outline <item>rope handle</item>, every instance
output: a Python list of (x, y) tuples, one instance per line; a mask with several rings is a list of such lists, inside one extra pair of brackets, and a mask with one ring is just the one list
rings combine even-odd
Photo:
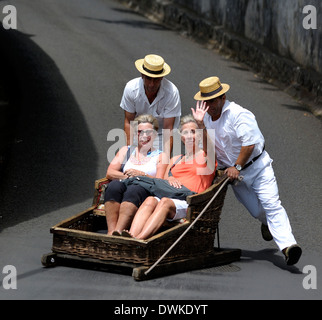
[[(201, 217), (211, 204), (216, 198), (221, 191), (226, 185), (230, 180), (230, 178), (226, 178), (216, 193), (211, 199), (205, 207), (193, 222), (182, 234), (169, 248), (146, 272), (143, 273), (146, 275), (152, 271), (165, 257), (177, 244), (190, 230), (194, 225)], [(243, 177), (241, 175), (239, 178), (238, 176), (238, 181), (242, 181)]]

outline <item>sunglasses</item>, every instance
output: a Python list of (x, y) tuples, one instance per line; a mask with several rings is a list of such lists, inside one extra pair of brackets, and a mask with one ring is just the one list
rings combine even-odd
[(147, 130), (138, 130), (138, 134), (139, 136), (143, 136), (145, 134), (147, 136), (152, 136), (154, 132), (154, 131), (153, 129), (149, 129)]

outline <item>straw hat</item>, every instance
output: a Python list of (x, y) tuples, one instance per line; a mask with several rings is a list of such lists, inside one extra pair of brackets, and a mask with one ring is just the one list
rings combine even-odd
[(144, 59), (140, 59), (135, 62), (135, 65), (139, 72), (150, 77), (156, 78), (163, 77), (167, 75), (171, 72), (171, 69), (169, 65), (165, 63), (163, 58), (160, 56), (152, 54), (145, 56), (145, 58)]
[(200, 90), (194, 97), (195, 100), (199, 100), (203, 101), (213, 99), (222, 95), (227, 92), (230, 88), (231, 87), (227, 84), (222, 84), (219, 79), (218, 77), (210, 77), (200, 82), (199, 86)]

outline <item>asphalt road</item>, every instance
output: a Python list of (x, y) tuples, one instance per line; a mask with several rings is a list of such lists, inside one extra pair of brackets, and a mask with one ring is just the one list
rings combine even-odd
[[(140, 16), (113, 0), (37, 0), (29, 1), (0, 1), (0, 8), (9, 3), (16, 6), (18, 15), (18, 30), (1, 31), (3, 39), (0, 48), (8, 53), (8, 59), (0, 63), (10, 63), (15, 77), (16, 101), (20, 102), (20, 115), (14, 119), (16, 142), (12, 149), (11, 161), (1, 182), (0, 225), (0, 299), (120, 299), (161, 300), (196, 299), (207, 300), (230, 299), (321, 299), (322, 271), (321, 241), (322, 213), (321, 187), (322, 131), (321, 121), (312, 116), (306, 109), (280, 90), (256, 77), (252, 71), (178, 34)], [(122, 128), (123, 113), (119, 106), (124, 86), (129, 79), (139, 76), (133, 62), (148, 53), (159, 53), (171, 65), (172, 73), (167, 77), (178, 86), (182, 100), (182, 113), (186, 115), (195, 104), (193, 96), (198, 90), (199, 81), (214, 74), (232, 86), (227, 99), (238, 103), (254, 112), (266, 140), (266, 147), (273, 160), (282, 202), (287, 210), (296, 239), (303, 248), (303, 257), (296, 266), (288, 267), (274, 243), (263, 242), (259, 225), (237, 201), (229, 189), (220, 224), (221, 246), (242, 249), (242, 259), (227, 269), (214, 268), (183, 273), (144, 282), (135, 282), (130, 276), (76, 268), (58, 267), (46, 270), (40, 263), (41, 256), (51, 251), (52, 235), (48, 232), (51, 226), (91, 206), (94, 180), (104, 176), (107, 168), (107, 151), (114, 142), (107, 141), (107, 133), (114, 128)], [(13, 265), (17, 271), (17, 289), (4, 289), (4, 282), (6, 265)], [(311, 282), (317, 282), (317, 289), (306, 290), (302, 284), (312, 275)], [(307, 264), (315, 267), (316, 276), (303, 270)]]

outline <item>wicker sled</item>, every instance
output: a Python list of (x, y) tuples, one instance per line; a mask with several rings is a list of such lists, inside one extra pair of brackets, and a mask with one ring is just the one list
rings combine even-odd
[(144, 280), (175, 273), (227, 264), (240, 259), (241, 250), (224, 250), (214, 247), (216, 233), (227, 189), (226, 185), (202, 216), (182, 239), (147, 276), (145, 273), (167, 250), (180, 236), (196, 218), (223, 183), (225, 177), (217, 177), (211, 187), (202, 193), (187, 197), (187, 201), (189, 205), (186, 220), (175, 224), (165, 225), (157, 234), (146, 240), (140, 240), (129, 238), (106, 235), (107, 228), (104, 210), (100, 209), (106, 183), (106, 179), (96, 180), (95, 185), (95, 192), (93, 206), (82, 212), (57, 224), (50, 230), (53, 235), (53, 244), (51, 253), (43, 255), (42, 264), (46, 267), (70, 264), (77, 267), (81, 266), (98, 268), (119, 272), (131, 272), (134, 280)]

